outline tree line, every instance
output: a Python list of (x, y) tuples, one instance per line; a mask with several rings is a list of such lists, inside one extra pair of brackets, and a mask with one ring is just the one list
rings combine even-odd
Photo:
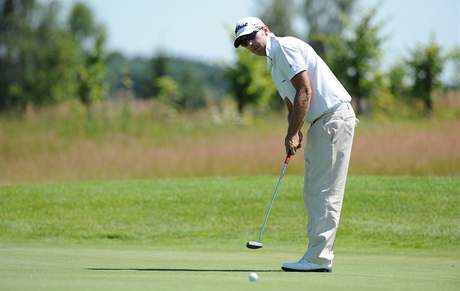
[[(432, 113), (434, 92), (441, 87), (441, 75), (448, 61), (454, 64), (456, 78), (453, 85), (458, 89), (460, 85), (460, 52), (458, 48), (446, 53), (433, 37), (429, 43), (412, 48), (407, 59), (402, 59), (385, 72), (381, 70), (382, 58), (382, 46), (387, 38), (381, 34), (385, 23), (377, 20), (377, 7), (365, 11), (359, 10), (359, 0), (259, 0), (259, 7), (263, 7), (258, 15), (277, 36), (296, 36), (307, 41), (326, 62), (355, 99), (358, 114), (367, 113), (372, 109), (386, 111), (391, 110), (397, 102), (409, 104), (418, 103), (422, 104), (422, 111), (428, 114)], [(231, 88), (242, 110), (247, 104), (264, 104), (268, 94), (276, 95), (275, 89), (267, 90), (266, 83), (263, 79), (268, 77), (260, 71), (258, 62), (265, 61), (249, 57), (246, 51), (237, 51), (237, 63), (229, 70)], [(306, 28), (304, 32), (297, 32), (294, 26), (296, 21)]]
[[(108, 52), (105, 46), (107, 36), (103, 24), (97, 22), (90, 8), (82, 2), (74, 3), (66, 19), (62, 18), (60, 3), (56, 1), (46, 2), (34, 0), (0, 0), (0, 111), (24, 110), (27, 105), (44, 106), (78, 98), (87, 108), (99, 100), (112, 98), (119, 92), (128, 92), (132, 98), (157, 99), (179, 110), (198, 110), (214, 103), (219, 103), (224, 96), (233, 96), (241, 113), (249, 106), (264, 110), (276, 110), (282, 106), (263, 59), (251, 56), (245, 49), (235, 50), (236, 62), (225, 66), (206, 63), (172, 56), (163, 51), (157, 52), (150, 57), (127, 57), (118, 52)], [(359, 113), (366, 113), (373, 109), (389, 110), (396, 100), (409, 103), (420, 102), (427, 113), (433, 110), (433, 93), (441, 84), (440, 77), (446, 62), (452, 61), (460, 77), (460, 50), (446, 52), (433, 40), (427, 44), (413, 48), (408, 59), (402, 60), (385, 72), (381, 71), (383, 37), (380, 32), (385, 23), (376, 22), (376, 9), (358, 13), (358, 0), (259, 0), (259, 15), (276, 35), (293, 35), (305, 40), (322, 56), (355, 99)], [(294, 25), (295, 20), (305, 28), (301, 33)], [(232, 36), (221, 41), (232, 42)], [(460, 86), (460, 78), (455, 83)]]
[(104, 43), (106, 39), (106, 34), (103, 26), (95, 22), (91, 10), (82, 3), (76, 3), (73, 7), (68, 18), (62, 22), (59, 18), (59, 11), (60, 7), (58, 2), (51, 2), (47, 4), (33, 0), (1, 0), (0, 5), (1, 12), (0, 27), (0, 110), (22, 110), (28, 103), (39, 106), (51, 104), (74, 98), (77, 98), (88, 107), (95, 101), (103, 98), (107, 87)]

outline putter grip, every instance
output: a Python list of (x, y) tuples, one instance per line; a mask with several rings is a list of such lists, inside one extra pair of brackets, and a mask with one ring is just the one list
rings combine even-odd
[(288, 164), (291, 156), (287, 155), (285, 160), (284, 163), (284, 164)]

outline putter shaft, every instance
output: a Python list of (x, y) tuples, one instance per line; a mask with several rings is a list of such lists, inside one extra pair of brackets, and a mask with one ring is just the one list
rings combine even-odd
[(259, 242), (261, 242), (262, 235), (266, 226), (267, 221), (272, 208), (273, 203), (275, 199), (282, 179), (285, 173), (287, 167), (288, 161), (289, 163), (290, 156), (287, 156), (284, 162), (281, 173), (280, 174), (279, 179), (276, 186), (274, 193), (272, 194), (272, 198), (270, 202), (269, 207), (266, 214), (264, 221), (259, 234), (258, 241)]

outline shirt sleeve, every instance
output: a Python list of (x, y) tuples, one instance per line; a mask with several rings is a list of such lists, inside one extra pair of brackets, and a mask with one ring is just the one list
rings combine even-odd
[(279, 66), (280, 70), (285, 78), (290, 81), (294, 76), (303, 71), (307, 70), (304, 57), (300, 49), (294, 46), (284, 45), (280, 45), (280, 51), (278, 57)]

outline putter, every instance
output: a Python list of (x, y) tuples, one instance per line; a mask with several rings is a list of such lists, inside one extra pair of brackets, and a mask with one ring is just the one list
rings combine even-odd
[(280, 174), (279, 179), (274, 192), (265, 217), (263, 224), (259, 233), (259, 236), (257, 241), (248, 241), (246, 245), (247, 248), (252, 249), (258, 249), (263, 247), (263, 243), (261, 241), (264, 230), (274, 201), (280, 185), (282, 179), (285, 173), (288, 162), (289, 164), (290, 156), (288, 155), (285, 160)]

